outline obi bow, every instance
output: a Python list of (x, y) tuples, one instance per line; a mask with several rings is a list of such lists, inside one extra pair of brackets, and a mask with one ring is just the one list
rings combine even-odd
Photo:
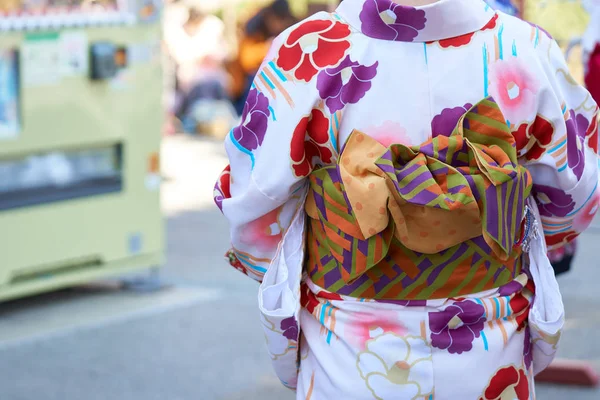
[[(496, 103), (489, 98), (482, 101), (461, 117), (450, 136), (438, 135), (418, 146), (395, 144), (387, 148), (366, 134), (355, 130), (348, 139), (336, 165), (314, 171), (311, 177), (311, 191), (307, 203), (307, 212), (310, 217), (322, 221), (326, 234), (332, 254), (347, 270), (346, 278), (350, 279), (369, 269), (386, 256), (394, 238), (403, 246), (415, 252), (429, 254), (438, 253), (482, 235), (497, 259), (504, 260), (509, 258), (518, 239), (526, 199), (530, 192), (532, 183), (529, 172), (518, 164), (515, 140)], [(370, 246), (380, 251), (367, 251), (363, 261), (356, 261), (356, 249)], [(406, 271), (411, 276), (419, 271)]]

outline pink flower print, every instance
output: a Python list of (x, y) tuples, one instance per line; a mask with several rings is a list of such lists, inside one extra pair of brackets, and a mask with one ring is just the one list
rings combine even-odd
[(577, 232), (582, 232), (590, 226), (598, 210), (600, 199), (600, 194), (597, 190), (595, 193), (579, 212), (577, 213), (573, 222), (573, 227)]
[(336, 67), (323, 70), (318, 76), (317, 81), (317, 86), (320, 96), (324, 101), (332, 114), (344, 108), (348, 104), (355, 104), (364, 97), (372, 85), (371, 80), (376, 77), (377, 72), (378, 62), (370, 66), (361, 65), (357, 62), (351, 60), (348, 56)]
[(351, 321), (346, 325), (347, 339), (361, 350), (365, 349), (367, 341), (375, 338), (387, 333), (393, 333), (402, 336), (406, 334), (406, 328), (400, 323), (398, 314), (393, 312), (383, 312), (377, 315), (365, 313), (358, 313), (354, 314)]
[(385, 121), (382, 125), (371, 127), (366, 129), (366, 132), (373, 138), (386, 147), (388, 147), (394, 144), (413, 145), (412, 141), (405, 128), (398, 123), (393, 121)]
[(490, 66), (490, 93), (497, 102), (505, 116), (511, 124), (519, 125), (524, 122), (533, 120), (536, 115), (536, 97), (539, 86), (537, 79), (528, 70), (526, 65), (519, 58), (511, 58), (508, 60), (499, 60)]
[(241, 232), (240, 240), (243, 244), (254, 246), (261, 251), (271, 251), (276, 248), (282, 237), (282, 230), (278, 220), (279, 212), (279, 208), (262, 217), (245, 225)]
[(439, 114), (434, 117), (431, 123), (432, 133), (432, 137), (443, 136), (450, 136), (456, 127), (458, 122), (461, 117), (465, 114), (474, 106), (468, 103), (461, 107), (449, 108), (445, 109)]
[(468, 300), (453, 303), (443, 311), (429, 313), (429, 323), (431, 331), (431, 340), (432, 346), (449, 352), (453, 354), (460, 354), (471, 350), (474, 339), (480, 337), (481, 332), (484, 328), (485, 319), (485, 310), (483, 306)]
[(361, 26), (362, 32), (367, 36), (378, 39), (411, 42), (416, 38), (420, 30), (424, 29), (427, 20), (425, 11), (410, 7), (397, 4), (390, 0), (366, 0), (360, 14)]
[(298, 341), (299, 330), (298, 323), (294, 317), (290, 317), (281, 321), (280, 327), (283, 333), (283, 336), (290, 340), (294, 341)]
[(233, 129), (233, 138), (244, 148), (250, 151), (256, 150), (263, 142), (266, 133), (270, 115), (268, 98), (256, 89), (252, 89), (249, 93), (245, 104), (242, 119), (242, 123), (237, 127)]
[(541, 216), (550, 217), (565, 217), (574, 210), (575, 205), (572, 196), (557, 188), (544, 185), (533, 185), (533, 191)]

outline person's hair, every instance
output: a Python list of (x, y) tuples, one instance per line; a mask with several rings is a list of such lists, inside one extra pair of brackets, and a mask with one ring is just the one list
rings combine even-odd
[(263, 9), (265, 13), (281, 19), (290, 19), (294, 18), (289, 4), (287, 0), (276, 0), (270, 4)]
[(252, 36), (261, 36), (265, 40), (270, 37), (275, 36), (281, 32), (273, 32), (267, 21), (271, 18), (281, 21), (285, 21), (290, 26), (297, 21), (292, 13), (287, 0), (275, 0), (267, 6), (263, 8), (253, 17), (247, 22), (244, 29), (246, 34)]
[(206, 15), (204, 12), (197, 8), (193, 7), (190, 7), (188, 11), (188, 17), (187, 22), (189, 23), (193, 23), (202, 21)]
[(270, 5), (265, 8), (265, 12), (266, 11), (277, 17), (282, 18), (289, 18), (293, 17), (289, 4), (287, 0), (274, 0)]

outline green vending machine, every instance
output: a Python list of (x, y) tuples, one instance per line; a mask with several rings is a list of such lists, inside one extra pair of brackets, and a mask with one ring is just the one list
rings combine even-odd
[(67, 287), (106, 277), (125, 274), (162, 265), (164, 250), (164, 236), (159, 197), (159, 149), (163, 116), (162, 97), (160, 0), (106, 0), (91, 2), (80, 0), (3, 0), (0, 7), (0, 301)]

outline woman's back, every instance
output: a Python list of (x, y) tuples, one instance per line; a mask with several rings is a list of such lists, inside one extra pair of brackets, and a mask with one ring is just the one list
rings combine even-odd
[[(527, 254), (539, 222), (549, 247), (561, 247), (585, 229), (596, 211), (597, 161), (597, 106), (586, 91), (571, 78), (559, 48), (544, 30), (493, 10), (480, 0), (444, 0), (420, 7), (401, 6), (389, 0), (345, 0), (334, 14), (320, 13), (286, 31), (278, 39), (261, 68), (247, 102), (242, 124), (232, 131), (226, 143), (231, 163), (215, 187), (215, 200), (232, 225), (231, 265), (262, 282), (260, 298), (269, 349), (280, 378), (290, 387), (298, 387), (298, 397), (332, 398), (465, 399), (530, 398), (532, 377), (555, 353), (560, 331), (541, 332), (528, 316), (536, 285), (529, 269), (538, 265)], [(294, 289), (301, 285), (298, 269), (304, 267), (299, 313), (294, 307)], [(299, 377), (295, 365), (299, 338), (302, 342)], [(470, 377), (469, 384), (459, 385), (465, 373)], [(551, 284), (538, 292), (555, 290)]]

